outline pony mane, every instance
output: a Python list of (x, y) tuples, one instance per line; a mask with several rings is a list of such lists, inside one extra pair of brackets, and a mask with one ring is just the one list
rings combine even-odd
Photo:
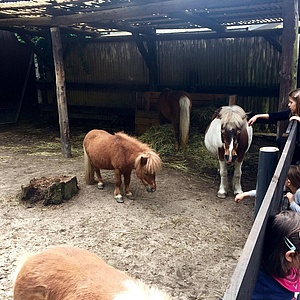
[(144, 167), (146, 172), (150, 174), (153, 174), (160, 170), (162, 166), (162, 162), (160, 157), (159, 156), (154, 150), (150, 150), (141, 154), (136, 158), (135, 163), (135, 169), (137, 169), (141, 167), (140, 162), (142, 158), (147, 158), (147, 162), (145, 166)]
[(137, 138), (130, 136), (127, 134), (123, 132), (118, 132), (113, 135), (118, 136), (122, 138), (130, 143), (134, 144), (141, 149), (142, 153), (143, 152), (153, 151), (154, 150), (150, 148), (150, 146), (138, 140)]
[(235, 105), (231, 106), (223, 106), (219, 113), (219, 116), (221, 120), (221, 126), (223, 127), (227, 127), (231, 125), (238, 128), (242, 128), (245, 124), (246, 118), (247, 120), (247, 115), (243, 109), (239, 106)]
[(139, 162), (140, 162), (142, 158), (147, 158), (147, 162), (144, 168), (146, 172), (150, 174), (154, 174), (155, 173), (161, 169), (162, 163), (161, 159), (157, 153), (147, 144), (142, 142), (135, 138), (128, 135), (123, 132), (119, 132), (114, 135), (118, 136), (131, 143), (134, 143), (139, 149), (140, 154), (137, 157), (135, 161), (135, 166), (136, 170), (140, 166)]

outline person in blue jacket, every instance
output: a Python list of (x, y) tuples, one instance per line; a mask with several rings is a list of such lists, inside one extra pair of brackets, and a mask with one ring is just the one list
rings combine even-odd
[[(288, 97), (289, 99), (288, 105), (289, 109), (283, 111), (270, 113), (261, 114), (257, 114), (255, 115), (249, 119), (248, 124), (250, 126), (258, 120), (256, 119), (268, 119), (274, 123), (278, 121), (289, 120), (289, 121), (294, 120), (300, 122), (300, 88), (294, 90), (290, 92)], [(297, 131), (296, 144), (294, 153), (291, 164), (298, 164), (296, 163), (300, 161), (300, 126), (298, 125)], [(280, 140), (277, 142), (280, 144)], [(278, 145), (281, 146), (283, 145)]]
[(253, 294), (251, 300), (292, 300), (299, 299), (300, 285), (300, 278), (299, 274), (300, 264), (300, 214), (294, 211), (288, 210), (284, 210), (274, 216), (270, 216), (267, 223), (265, 234), (262, 258), (262, 262)]

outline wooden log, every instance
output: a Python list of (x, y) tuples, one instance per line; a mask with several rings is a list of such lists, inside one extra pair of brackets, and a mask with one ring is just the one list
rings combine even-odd
[(23, 185), (21, 187), (21, 192), (19, 196), (19, 200), (31, 204), (38, 202), (42, 202), (43, 205), (56, 204), (60, 204), (70, 199), (77, 194), (79, 190), (76, 176), (58, 176), (50, 178), (43, 177), (39, 179), (33, 178), (35, 179), (30, 180), (29, 184)]

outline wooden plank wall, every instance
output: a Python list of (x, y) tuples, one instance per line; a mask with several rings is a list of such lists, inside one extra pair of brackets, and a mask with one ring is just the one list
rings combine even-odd
[(223, 300), (240, 300), (251, 299), (255, 285), (258, 273), (260, 267), (264, 236), (267, 221), (269, 216), (278, 212), (280, 207), (280, 202), (282, 198), (284, 184), (291, 161), (294, 150), (297, 130), (297, 121), (291, 121), (287, 131), (288, 137), (286, 143), (281, 155), (270, 184), (257, 215), (243, 250), (231, 279), (230, 285), (225, 294)]

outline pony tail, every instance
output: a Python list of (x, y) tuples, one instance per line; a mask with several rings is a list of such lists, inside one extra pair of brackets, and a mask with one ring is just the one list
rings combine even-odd
[(91, 185), (95, 183), (94, 174), (94, 169), (91, 164), (90, 160), (86, 152), (85, 147), (83, 147), (84, 153), (84, 164), (85, 176), (85, 180), (86, 184)]
[(179, 123), (181, 138), (182, 150), (185, 151), (186, 149), (187, 144), (188, 140), (190, 123), (190, 109), (191, 103), (190, 99), (186, 96), (182, 96), (179, 100), (180, 112), (180, 125)]

